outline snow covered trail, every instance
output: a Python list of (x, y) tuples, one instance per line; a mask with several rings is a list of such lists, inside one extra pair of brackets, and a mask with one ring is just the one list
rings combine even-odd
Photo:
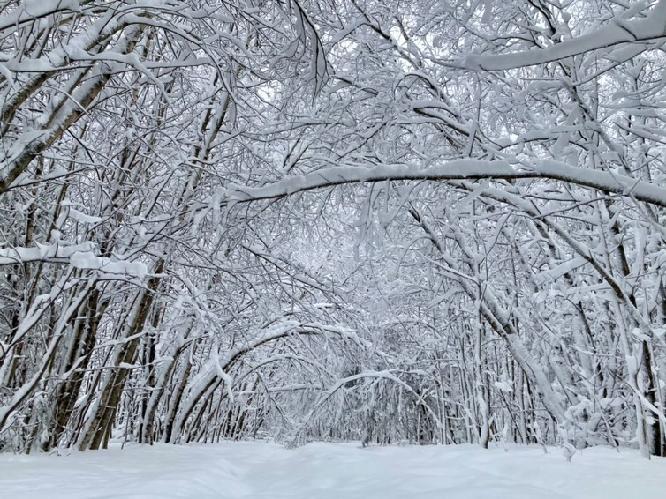
[(535, 447), (512, 447), (508, 452), (498, 448), (485, 451), (474, 446), (377, 447), (362, 449), (353, 444), (312, 444), (293, 450), (262, 442), (245, 442), (203, 446), (132, 446), (91, 453), (76, 453), (61, 457), (40, 455), (28, 456), (0, 455), (0, 498), (71, 498), (132, 498), (317, 499), (437, 499), (601, 499), (651, 497), (663, 497), (666, 489), (666, 459), (644, 460), (634, 451), (596, 448), (577, 453), (569, 464), (555, 448), (548, 454)]

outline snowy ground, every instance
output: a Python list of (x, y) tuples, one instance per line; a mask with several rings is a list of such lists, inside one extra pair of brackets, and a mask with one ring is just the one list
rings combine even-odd
[(378, 447), (363, 449), (353, 444), (311, 444), (291, 451), (272, 444), (253, 442), (249, 443), (229, 443), (212, 446), (137, 446), (100, 452), (78, 453), (63, 457), (39, 455), (29, 456), (0, 455), (0, 498), (197, 498), (383, 499), (392, 498), (501, 499), (612, 498), (666, 497), (666, 459), (643, 460), (633, 451), (617, 452), (611, 449), (595, 448), (576, 454), (570, 464), (566, 462), (559, 450), (553, 449), (547, 456), (540, 448), (520, 448), (482, 450), (472, 446)]

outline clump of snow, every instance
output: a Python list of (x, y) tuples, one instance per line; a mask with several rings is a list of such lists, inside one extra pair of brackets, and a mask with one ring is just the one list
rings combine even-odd
[(510, 381), (498, 381), (494, 383), (494, 384), (496, 388), (503, 392), (511, 392), (513, 391), (513, 387)]
[(68, 213), (71, 218), (81, 223), (88, 224), (97, 224), (101, 222), (102, 218), (94, 216), (89, 215), (80, 211), (79, 211), (72, 207), (70, 207)]
[(71, 265), (79, 269), (86, 270), (98, 270), (106, 274), (113, 275), (126, 275), (141, 278), (145, 277), (148, 272), (147, 266), (140, 262), (131, 262), (122, 260), (114, 261), (107, 257), (99, 257), (90, 252), (77, 252), (71, 255), (70, 260)]
[(576, 452), (571, 463), (558, 452), (545, 453), (540, 447), (509, 447), (508, 451), (498, 448), (484, 450), (472, 445), (442, 446), (367, 447), (363, 449), (357, 444), (311, 444), (295, 449), (287, 449), (273, 444), (258, 442), (236, 442), (216, 445), (170, 445), (115, 447), (107, 451), (76, 453), (67, 456), (43, 455), (17, 456), (0, 454), (0, 496), (23, 498), (185, 498), (250, 499), (254, 498), (325, 499), (563, 499), (619, 499), (645, 497), (662, 497), (666, 486), (665, 459), (644, 460), (636, 451), (593, 448)]
[(96, 269), (100, 266), (98, 262), (97, 257), (91, 252), (80, 251), (75, 253), (71, 255), (70, 261), (71, 265), (77, 268), (82, 269)]

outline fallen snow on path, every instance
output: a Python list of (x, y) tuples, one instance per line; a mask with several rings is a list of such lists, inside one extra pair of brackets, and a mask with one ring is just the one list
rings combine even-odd
[(203, 498), (378, 499), (400, 498), (415, 499), (435, 498), (458, 499), (600, 499), (652, 497), (663, 497), (666, 490), (666, 459), (644, 460), (635, 451), (594, 448), (576, 454), (571, 463), (566, 462), (559, 450), (553, 449), (547, 454), (535, 447), (513, 447), (506, 451), (498, 447), (487, 451), (471, 446), (374, 447), (363, 449), (353, 444), (312, 444), (292, 450), (259, 441), (202, 446), (136, 446), (62, 456), (36, 455), (24, 456), (0, 455), (0, 498), (87, 498)]

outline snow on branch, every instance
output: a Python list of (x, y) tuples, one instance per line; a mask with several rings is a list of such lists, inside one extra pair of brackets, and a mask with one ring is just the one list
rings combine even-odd
[(85, 242), (83, 243), (63, 246), (58, 244), (44, 245), (37, 243), (35, 247), (17, 247), (0, 249), (0, 265), (12, 265), (37, 261), (56, 262), (67, 262), (75, 253), (82, 252), (89, 252), (95, 249), (95, 244), (91, 242)]
[(428, 180), (437, 181), (458, 180), (543, 178), (561, 181), (632, 197), (640, 201), (666, 207), (666, 188), (647, 182), (605, 171), (574, 167), (553, 160), (537, 161), (528, 168), (513, 165), (503, 160), (480, 160), (470, 159), (449, 161), (441, 165), (423, 168), (407, 165), (366, 168), (358, 167), (337, 167), (325, 168), (305, 175), (289, 176), (275, 182), (259, 187), (247, 187), (237, 186), (226, 189), (223, 198), (230, 202), (250, 202), (265, 199), (275, 199), (311, 190), (350, 183), (365, 182), (379, 182), (389, 180)]
[(129, 276), (141, 278), (145, 277), (148, 272), (147, 266), (143, 263), (98, 256), (94, 255), (95, 243), (91, 242), (85, 242), (80, 244), (64, 245), (56, 244), (44, 245), (37, 243), (35, 247), (19, 247), (0, 249), (0, 265), (12, 265), (32, 262), (67, 263), (80, 270), (94, 270), (100, 272), (107, 277)]
[(464, 58), (459, 65), (467, 69), (489, 71), (501, 71), (551, 62), (601, 49), (608, 49), (623, 43), (645, 44), (647, 49), (647, 43), (666, 37), (666, 0), (660, 0), (658, 4), (642, 19), (627, 20), (620, 17), (613, 18), (603, 27), (590, 33), (544, 48), (497, 55), (471, 55)]
[(78, 0), (25, 0), (21, 6), (7, 14), (0, 16), (0, 30), (2, 30), (20, 25), (27, 22), (31, 22), (59, 12), (71, 12), (78, 11), (80, 7)]

